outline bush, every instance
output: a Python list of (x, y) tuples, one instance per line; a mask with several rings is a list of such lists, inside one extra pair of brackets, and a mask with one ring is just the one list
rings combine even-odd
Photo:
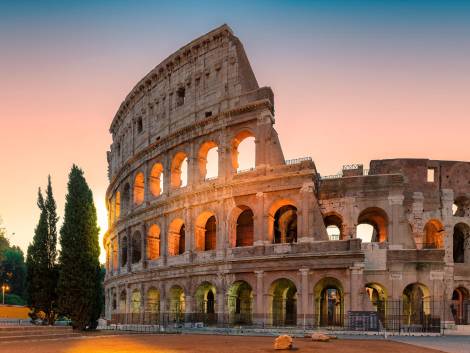
[(19, 305), (22, 306), (26, 305), (26, 301), (21, 297), (15, 294), (6, 294), (5, 297), (5, 304), (15, 305)]

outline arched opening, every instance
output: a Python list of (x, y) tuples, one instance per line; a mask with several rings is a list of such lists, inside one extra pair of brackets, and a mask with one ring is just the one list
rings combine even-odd
[(245, 130), (237, 134), (232, 141), (231, 145), (232, 165), (233, 169), (237, 172), (241, 172), (247, 170), (254, 169), (256, 165), (256, 148), (254, 135), (250, 131)]
[(146, 310), (145, 315), (145, 324), (159, 324), (160, 302), (160, 293), (158, 289), (151, 287), (147, 292)]
[(134, 197), (134, 203), (135, 205), (139, 205), (143, 204), (145, 191), (144, 192), (145, 186), (145, 180), (144, 175), (141, 171), (135, 176), (134, 185), (134, 189), (133, 193)]
[(185, 251), (185, 226), (182, 219), (177, 218), (172, 221), (169, 228), (169, 238), (168, 251), (170, 256), (182, 255)]
[(431, 304), (430, 299), (430, 294), (429, 290), (425, 285), (418, 283), (412, 283), (405, 287), (403, 294), (403, 307), (404, 325), (424, 325), (429, 322), (431, 313), (430, 308)]
[(210, 179), (218, 178), (218, 155), (217, 144), (213, 141), (209, 141), (202, 144), (198, 156), (198, 161), (200, 180), (202, 181)]
[(467, 224), (463, 223), (459, 223), (454, 226), (453, 235), (453, 257), (454, 263), (470, 263), (470, 228)]
[(297, 242), (297, 207), (290, 205), (286, 205), (279, 208), (274, 215), (274, 243), (292, 243)]
[(112, 310), (115, 311), (117, 310), (117, 306), (118, 304), (117, 300), (117, 296), (113, 288), (112, 293)]
[(208, 282), (205, 282), (198, 286), (195, 294), (196, 306), (197, 321), (203, 322), (206, 324), (212, 324), (216, 322), (216, 312), (215, 308), (216, 300), (215, 302), (216, 289), (214, 285)]
[(120, 195), (121, 195), (119, 191), (117, 191), (115, 195), (115, 219), (119, 219), (120, 217), (121, 202), (121, 198)]
[(375, 207), (371, 207), (366, 209), (361, 212), (358, 218), (358, 224), (356, 230), (356, 237), (362, 239), (363, 242), (386, 242), (388, 239), (388, 217), (385, 211), (379, 208)]
[(215, 216), (213, 213), (206, 211), (201, 214), (198, 218), (196, 222), (195, 233), (196, 251), (204, 251), (215, 250), (216, 248), (217, 228), (217, 224)]
[(283, 278), (277, 280), (272, 283), (269, 291), (270, 297), (270, 303), (272, 322), (272, 326), (293, 326), (297, 324), (297, 289), (294, 283), (288, 279)]
[(124, 236), (121, 241), (121, 266), (123, 267), (127, 265), (128, 247), (128, 241), (127, 236)]
[(135, 324), (136, 324), (140, 323), (141, 303), (141, 294), (139, 290), (135, 288), (131, 294), (131, 301), (130, 306), (131, 312), (130, 323)]
[(185, 294), (183, 289), (179, 286), (172, 286), (169, 292), (169, 316), (170, 322), (184, 322), (185, 308)]
[(379, 318), (383, 326), (385, 323), (385, 319), (387, 299), (387, 293), (385, 289), (381, 284), (375, 283), (368, 283), (365, 287), (366, 293), (373, 310), (377, 312)]
[(183, 152), (178, 152), (174, 157), (171, 166), (171, 184), (172, 188), (176, 188), (183, 187), (187, 186), (188, 178), (188, 160), (187, 155)]
[(132, 236), (132, 264), (139, 263), (142, 257), (142, 239), (140, 231), (136, 231)]
[(122, 197), (123, 195), (123, 200), (124, 209), (127, 213), (128, 212), (130, 208), (130, 202), (131, 202), (130, 198), (130, 194), (131, 192), (129, 182), (124, 185)]
[(316, 308), (315, 310), (317, 319), (317, 323), (321, 326), (343, 326), (344, 306), (344, 298), (342, 285), (340, 281), (331, 277), (325, 277), (316, 284), (314, 288), (314, 292)]
[(152, 196), (157, 197), (157, 196), (162, 195), (161, 194), (163, 190), (163, 165), (160, 163), (155, 163), (152, 168), (151, 170), (150, 177), (150, 191), (152, 195)]
[(331, 213), (333, 214), (329, 214), (324, 217), (324, 222), (329, 239), (330, 240), (342, 240), (343, 238), (342, 230), (343, 226), (343, 221), (341, 217), (337, 214), (335, 213)]
[(427, 222), (424, 228), (424, 237), (425, 237), (423, 245), (423, 249), (442, 249), (444, 246), (444, 227), (440, 221), (434, 219)]
[(147, 240), (147, 256), (148, 260), (154, 260), (159, 258), (160, 256), (160, 229), (158, 225), (154, 224), (152, 225), (151, 225), (148, 231)]
[(236, 247), (248, 246), (252, 246), (254, 241), (254, 216), (253, 211), (249, 208), (245, 208), (240, 214), (237, 219), (236, 226)]
[(453, 291), (452, 298), (451, 311), (456, 325), (466, 325), (470, 324), (470, 300), (469, 293), (467, 289), (463, 287), (458, 287)]
[(466, 196), (460, 196), (455, 199), (453, 206), (453, 215), (457, 217), (469, 217), (470, 215), (470, 198)]
[(244, 325), (250, 325), (252, 322), (252, 313), (253, 293), (252, 288), (247, 282), (243, 281), (235, 281), (231, 286), (228, 291), (228, 304), (229, 320), (231, 324)]
[(126, 290), (122, 290), (120, 293), (119, 300), (119, 313), (124, 314), (126, 313)]

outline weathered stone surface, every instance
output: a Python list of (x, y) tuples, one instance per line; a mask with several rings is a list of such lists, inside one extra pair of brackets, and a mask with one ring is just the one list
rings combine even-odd
[(311, 336), (311, 339), (314, 341), (327, 342), (331, 340), (330, 336), (320, 332), (313, 332)]
[(277, 350), (288, 350), (292, 349), (293, 345), (293, 340), (291, 336), (287, 335), (279, 335), (274, 341), (274, 349)]

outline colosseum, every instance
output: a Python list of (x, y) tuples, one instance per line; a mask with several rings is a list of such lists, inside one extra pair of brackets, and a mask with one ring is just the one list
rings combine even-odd
[[(194, 40), (172, 54), (141, 79), (122, 102), (111, 124), (112, 143), (108, 156), (110, 184), (106, 194), (110, 226), (103, 240), (107, 255), (105, 286), (106, 316), (109, 323), (152, 325), (274, 327), (329, 327), (366, 330), (373, 329), (437, 331), (443, 328), (464, 329), (470, 322), (470, 163), (422, 159), (398, 159), (372, 160), (367, 170), (361, 165), (344, 166), (338, 175), (321, 176), (310, 156), (286, 161), (274, 124), (274, 96), (271, 88), (259, 86), (241, 42), (226, 24)], [(239, 166), (239, 147), (247, 141), (253, 143), (254, 167), (242, 170)], [(216, 175), (209, 176), (208, 156), (216, 154)]]

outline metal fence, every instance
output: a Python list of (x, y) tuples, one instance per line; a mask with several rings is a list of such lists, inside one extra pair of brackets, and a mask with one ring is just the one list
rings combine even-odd
[(154, 313), (149, 312), (122, 314), (113, 314), (109, 324), (157, 325), (164, 327), (209, 327), (228, 328), (232, 327), (261, 328), (277, 328), (320, 329), (339, 331), (382, 331), (410, 333), (439, 333), (446, 318), (454, 318), (456, 324), (470, 324), (470, 302), (465, 302), (459, 306), (452, 302), (421, 300), (412, 303), (402, 300), (388, 300), (374, 303), (376, 311), (351, 311), (344, 313), (340, 312), (334, 313), (326, 311), (321, 314), (298, 314), (294, 312), (253, 314), (249, 313), (184, 313), (176, 312)]

